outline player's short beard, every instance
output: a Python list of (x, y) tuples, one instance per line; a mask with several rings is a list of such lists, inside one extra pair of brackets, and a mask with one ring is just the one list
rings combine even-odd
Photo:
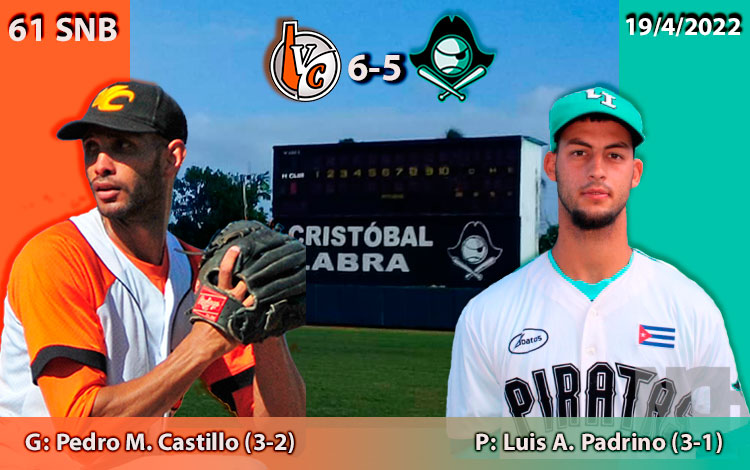
[(594, 216), (587, 213), (579, 209), (570, 209), (562, 197), (559, 198), (563, 206), (570, 216), (573, 224), (575, 226), (581, 230), (588, 231), (602, 229), (611, 225), (612, 225), (624, 208), (625, 205), (608, 212)]

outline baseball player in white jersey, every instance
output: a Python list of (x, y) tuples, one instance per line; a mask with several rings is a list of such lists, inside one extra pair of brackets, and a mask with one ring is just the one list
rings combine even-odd
[(598, 87), (572, 93), (559, 99), (550, 110), (550, 150), (544, 157), (544, 171), (558, 186), (559, 235), (554, 248), (487, 288), (467, 304), (457, 323), (448, 385), (447, 417), (572, 417), (747, 416), (747, 407), (742, 395), (734, 359), (721, 314), (712, 300), (700, 287), (672, 266), (628, 246), (626, 204), (631, 189), (639, 185), (644, 163), (633, 155), (635, 149), (644, 139), (642, 119), (634, 105), (610, 90)]

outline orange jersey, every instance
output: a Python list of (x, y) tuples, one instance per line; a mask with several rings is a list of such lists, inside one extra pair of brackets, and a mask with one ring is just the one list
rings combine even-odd
[[(191, 329), (186, 313), (194, 303), (193, 287), (197, 269), (197, 258), (190, 259), (179, 250), (191, 248), (167, 233), (167, 255), (162, 266), (152, 266), (126, 256), (107, 235), (97, 209), (49, 228), (30, 240), (15, 260), (11, 273), (4, 308), (5, 324), (0, 351), (0, 416), (88, 416), (100, 387), (129, 381), (148, 373), (178, 345)], [(212, 364), (202, 375), (212, 392), (240, 415), (252, 415), (254, 358), (251, 347), (241, 347)]]

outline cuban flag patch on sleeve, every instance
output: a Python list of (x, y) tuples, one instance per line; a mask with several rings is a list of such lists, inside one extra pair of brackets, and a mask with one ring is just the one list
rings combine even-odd
[(639, 332), (638, 341), (640, 345), (668, 348), (675, 348), (676, 329), (674, 328), (651, 326), (643, 325), (639, 325)]

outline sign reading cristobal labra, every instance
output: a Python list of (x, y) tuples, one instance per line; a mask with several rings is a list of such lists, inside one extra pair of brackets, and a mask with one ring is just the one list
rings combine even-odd
[(300, 220), (289, 228), (289, 234), (307, 245), (307, 279), (309, 283), (409, 286), (485, 287), (517, 268), (519, 253), (519, 219), (511, 217), (485, 216), (454, 216), (432, 217), (414, 217), (317, 219), (313, 218)]
[(273, 205), (274, 219), (307, 247), (307, 282), (313, 284), (412, 287), (483, 288), (503, 277), (536, 254), (539, 216), (539, 182), (542, 142), (523, 136), (493, 137), (278, 146), (274, 148)]

